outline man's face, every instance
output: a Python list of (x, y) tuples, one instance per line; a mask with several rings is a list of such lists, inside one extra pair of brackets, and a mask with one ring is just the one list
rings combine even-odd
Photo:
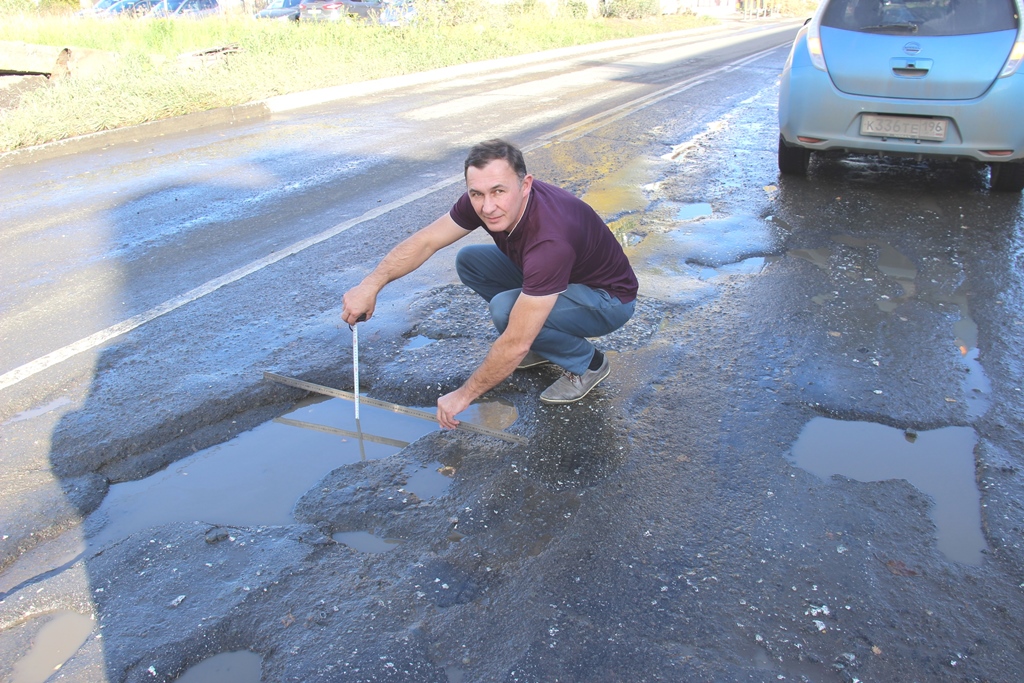
[(490, 162), (481, 169), (470, 166), (466, 172), (467, 188), (472, 205), (483, 221), (486, 229), (491, 232), (507, 232), (516, 226), (526, 208), (527, 200), (532, 184), (532, 176), (528, 175), (521, 182), (509, 163), (501, 158)]

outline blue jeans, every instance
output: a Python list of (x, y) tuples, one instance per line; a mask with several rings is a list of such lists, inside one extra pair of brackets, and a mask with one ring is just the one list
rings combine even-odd
[[(580, 284), (570, 284), (565, 292), (560, 293), (554, 307), (532, 345), (531, 350), (566, 370), (582, 375), (588, 368), (596, 348), (586, 338), (606, 335), (624, 325), (633, 314), (636, 301), (624, 304), (603, 290)], [(456, 259), (456, 270), (461, 281), (488, 301), (493, 322), (500, 334), (507, 328), (511, 310), (521, 292), (523, 281), (523, 272), (494, 245), (472, 245), (461, 248)]]

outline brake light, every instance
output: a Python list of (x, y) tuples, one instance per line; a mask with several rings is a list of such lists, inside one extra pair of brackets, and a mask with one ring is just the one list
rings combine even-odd
[(343, 3), (337, 2), (331, 2), (323, 5), (323, 10), (332, 10), (345, 8), (344, 7)]
[(1024, 41), (1018, 40), (1014, 45), (1008, 58), (1000, 74), (1001, 78), (1014, 74), (1024, 59)]

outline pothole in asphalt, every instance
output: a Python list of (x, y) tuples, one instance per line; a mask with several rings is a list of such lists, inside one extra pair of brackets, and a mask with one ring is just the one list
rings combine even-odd
[(258, 654), (247, 651), (238, 651), (219, 654), (209, 658), (190, 668), (179, 678), (175, 679), (175, 683), (260, 683), (262, 675), (262, 659)]
[(18, 413), (2, 423), (0, 423), (0, 427), (30, 419), (43, 415), (73, 403), (70, 398), (63, 396), (41, 406)]
[(675, 212), (674, 219), (681, 222), (692, 221), (702, 218), (712, 216), (713, 212), (712, 205), (707, 202), (680, 204)]
[(14, 664), (11, 683), (44, 683), (81, 647), (95, 627), (95, 621), (90, 617), (71, 611), (59, 612), (39, 630), (28, 653)]
[(794, 464), (824, 479), (839, 475), (866, 482), (902, 479), (931, 497), (934, 504), (929, 513), (936, 527), (938, 547), (951, 561), (979, 565), (986, 545), (981, 529), (980, 494), (976, 484), (974, 450), (977, 438), (973, 429), (966, 427), (949, 427), (919, 432), (905, 431), (875, 423), (837, 420), (817, 416), (805, 425), (791, 451)]
[(624, 249), (628, 249), (641, 243), (648, 236), (635, 215), (628, 215), (619, 219), (608, 222), (608, 226)]
[(778, 260), (778, 257), (767, 256), (763, 257), (753, 257), (744, 259), (735, 263), (726, 264), (716, 268), (705, 267), (701, 269), (698, 276), (700, 280), (711, 281), (716, 279), (738, 275), (755, 275), (760, 273), (771, 262)]
[(368, 553), (382, 553), (392, 550), (402, 543), (401, 539), (381, 538), (368, 532), (360, 531), (348, 531), (346, 532), (339, 532), (332, 535), (333, 540), (337, 542), (345, 545), (359, 552)]
[(641, 211), (647, 207), (648, 200), (645, 194), (645, 186), (649, 178), (648, 161), (639, 157), (618, 170), (613, 172), (591, 184), (582, 198), (588, 204), (606, 221), (613, 219), (623, 214)]
[(736, 262), (746, 256), (757, 254), (771, 253), (776, 247), (777, 240), (774, 225), (752, 215), (739, 215), (710, 219), (698, 222), (685, 222), (669, 233), (673, 241), (678, 244), (685, 259), (690, 262), (697, 262), (715, 267)]
[[(970, 314), (967, 296), (959, 293), (949, 297), (937, 297), (939, 304), (953, 304), (959, 309), (960, 317), (953, 325), (954, 343), (964, 370), (964, 392), (966, 399), (966, 410), (969, 417), (977, 418), (985, 414), (990, 406), (991, 385), (980, 361), (977, 340), (978, 335), (977, 326)], [(876, 300), (876, 306), (885, 313), (895, 314), (900, 305), (918, 297), (915, 280), (918, 274), (917, 268), (911, 260), (884, 241), (840, 235), (833, 237), (834, 242), (845, 246), (862, 249), (872, 247), (877, 251), (876, 267), (881, 274), (898, 284), (902, 293), (898, 296), (883, 294)], [(824, 247), (812, 249), (793, 249), (788, 251), (787, 255), (808, 261), (826, 272), (832, 272), (832, 249)], [(870, 281), (874, 278), (857, 266), (837, 265), (849, 278)], [(815, 303), (822, 305), (837, 298), (838, 291), (815, 295), (812, 299)]]
[(443, 495), (450, 485), (454, 471), (438, 462), (433, 462), (428, 465), (420, 467), (413, 465), (406, 469), (407, 482), (400, 492), (412, 493), (422, 500), (426, 500)]
[[(355, 462), (385, 458), (438, 427), (435, 423), (362, 404), (359, 423), (355, 421), (353, 403), (340, 399), (305, 401), (281, 419), (265, 423), (220, 445), (200, 451), (143, 480), (115, 484), (86, 524), (88, 546), (96, 550), (139, 531), (169, 523), (199, 521), (224, 526), (280, 525), (293, 523), (292, 510), (298, 498), (332, 469)], [(458, 416), (462, 420), (501, 431), (514, 422), (518, 414), (511, 402), (500, 400), (476, 403)], [(451, 481), (440, 472), (411, 471), (409, 490), (424, 499)]]
[(793, 257), (802, 259), (810, 263), (823, 270), (828, 271), (830, 268), (830, 262), (831, 250), (827, 248), (816, 248), (812, 249), (791, 249), (786, 253)]
[(411, 350), (424, 347), (434, 342), (435, 340), (429, 337), (422, 335), (417, 335), (408, 339), (403, 348), (403, 350)]
[(959, 358), (965, 370), (964, 385), (968, 415), (974, 419), (985, 414), (990, 406), (991, 385), (979, 360), (978, 333), (977, 325), (970, 315), (966, 296), (960, 295), (954, 297), (952, 301), (960, 309), (960, 318), (953, 326), (956, 346), (960, 354)]

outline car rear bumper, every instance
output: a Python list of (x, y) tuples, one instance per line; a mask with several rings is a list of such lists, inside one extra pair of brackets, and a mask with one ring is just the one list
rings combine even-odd
[[(1024, 116), (1020, 115), (1020, 103), (1024, 101), (1024, 73), (997, 80), (983, 96), (970, 100), (921, 100), (874, 98), (844, 94), (834, 86), (828, 74), (809, 65), (795, 65), (784, 71), (780, 84), (779, 115), (780, 133), (787, 144), (818, 151), (840, 151), (933, 157), (962, 157), (984, 162), (1004, 162), (1024, 159)], [(866, 136), (860, 133), (861, 115), (865, 113), (944, 118), (949, 121), (945, 141), (912, 140)], [(1010, 155), (991, 154), (987, 151), (1012, 150)], [(800, 138), (816, 139), (821, 142), (811, 142)]]

